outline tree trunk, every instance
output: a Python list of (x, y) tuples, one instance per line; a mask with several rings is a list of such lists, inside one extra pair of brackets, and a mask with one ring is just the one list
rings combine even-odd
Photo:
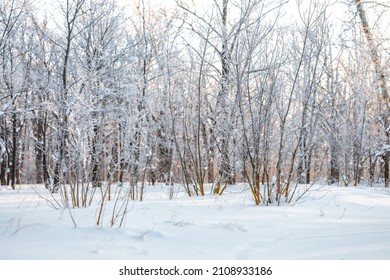
[(231, 184), (232, 180), (231, 173), (230, 157), (229, 152), (229, 138), (227, 128), (229, 122), (228, 117), (228, 105), (226, 102), (228, 96), (229, 86), (229, 76), (230, 72), (229, 65), (228, 43), (227, 32), (227, 28), (228, 0), (223, 0), (222, 23), (223, 32), (222, 33), (222, 49), (220, 54), (222, 67), (221, 78), (220, 104), (220, 108), (222, 111), (222, 115), (220, 120), (221, 138), (221, 164), (219, 174), (222, 182), (220, 182), (224, 184), (226, 183)]
[(94, 125), (93, 132), (94, 133), (92, 141), (91, 161), (92, 163), (92, 185), (95, 189), (96, 188), (100, 186), (99, 174), (100, 158), (98, 147), (99, 127), (96, 125)]
[[(361, 0), (355, 0), (355, 2), (361, 23), (362, 28), (367, 40), (370, 53), (371, 53), (371, 57), (378, 80), (382, 99), (384, 107), (383, 111), (380, 115), (380, 122), (384, 129), (387, 139), (386, 145), (390, 145), (390, 131), (388, 130), (390, 119), (389, 95), (386, 81), (385, 70), (381, 65), (379, 53), (378, 48), (374, 41), (368, 22), (366, 15), (366, 13)], [(389, 187), (390, 179), (389, 168), (390, 152), (386, 151), (382, 157), (384, 164), (384, 175), (385, 187)]]
[(3, 143), (1, 143), (5, 146), (1, 146), (0, 148), (2, 153), (0, 157), (0, 177), (1, 185), (7, 185), (7, 173), (8, 167), (8, 154), (5, 144), (6, 145), (2, 138)]
[(207, 156), (208, 156), (208, 165), (207, 169), (208, 183), (214, 183), (215, 179), (214, 163), (215, 153), (214, 145), (215, 143), (213, 136), (213, 132), (214, 132), (212, 128), (210, 128), (209, 131), (209, 136)]
[(158, 157), (157, 176), (157, 180), (162, 183), (169, 184), (170, 168), (170, 150), (168, 145), (169, 143), (161, 127), (157, 132), (157, 149)]
[(337, 148), (335, 147), (335, 143), (331, 143), (330, 152), (330, 175), (328, 179), (328, 183), (331, 184), (333, 184), (339, 182), (340, 175), (340, 171), (338, 157)]
[(12, 143), (10, 167), (10, 177), (11, 185), (12, 189), (15, 189), (17, 179), (18, 175), (17, 176), (18, 168), (17, 166), (18, 164), (18, 119), (16, 114), (14, 113), (12, 116), (12, 126), (13, 124), (12, 131)]
[(36, 139), (35, 146), (35, 152), (36, 156), (35, 160), (36, 170), (36, 183), (39, 184), (45, 183), (46, 188), (49, 188), (49, 172), (46, 157), (47, 152), (46, 149), (46, 131), (47, 125), (46, 116), (42, 116), (37, 119), (36, 118), (34, 133)]

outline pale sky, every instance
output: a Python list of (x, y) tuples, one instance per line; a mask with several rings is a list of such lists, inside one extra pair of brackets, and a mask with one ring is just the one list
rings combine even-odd
[[(342, 1), (338, 0), (317, 0), (321, 3), (332, 3), (328, 8), (328, 14), (335, 24), (335, 28), (339, 29), (342, 28), (342, 20), (350, 19), (350, 15), (346, 15), (347, 9), (346, 0)], [(389, 8), (387, 14), (383, 14), (379, 25), (380, 27), (380, 33), (385, 35), (390, 39), (390, 19), (390, 9)], [(60, 2), (65, 0), (38, 0), (34, 1), (40, 9), (39, 13), (43, 15), (45, 13), (44, 9), (48, 9), (49, 13), (53, 12), (53, 8), (50, 8), (51, 4)], [(297, 17), (297, 0), (288, 0), (288, 3), (284, 10), (291, 15), (286, 15), (292, 18)], [(153, 6), (156, 4), (163, 5), (169, 8), (173, 8), (176, 7), (176, 0), (144, 0), (147, 4), (149, 2)], [(202, 11), (204, 7), (213, 3), (215, 0), (179, 0), (191, 4), (194, 3)], [(373, 26), (379, 16), (372, 13), (373, 9), (366, 4), (366, 12), (367, 10), (370, 25)], [(119, 4), (133, 5), (142, 0), (117, 0)], [(302, 4), (302, 7), (307, 7), (312, 0), (300, 0)], [(229, 0), (232, 2), (238, 2), (242, 0)], [(354, 5), (354, 1), (350, 0), (352, 5)], [(382, 0), (385, 4), (386, 0)], [(222, 0), (216, 0), (220, 2)]]

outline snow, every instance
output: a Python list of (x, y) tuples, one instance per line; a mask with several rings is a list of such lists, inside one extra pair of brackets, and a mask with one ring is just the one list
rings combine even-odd
[[(131, 201), (124, 226), (118, 229), (119, 222), (111, 228), (110, 223), (115, 199), (104, 207), (103, 226), (96, 226), (99, 209), (99, 199), (95, 200), (90, 207), (75, 209), (54, 209), (48, 201), (54, 202), (43, 186), (22, 186), (14, 191), (1, 186), (0, 193), (0, 259), (7, 260), (30, 259), (49, 260), (75, 259), (104, 260), (117, 259), (160, 260), (224, 259), (313, 260), (367, 259), (374, 260), (390, 258), (390, 190), (385, 188), (321, 186), (316, 186), (294, 205), (255, 206), (249, 191), (244, 185), (238, 185), (227, 189), (222, 196), (208, 194), (203, 197), (188, 197), (180, 187), (175, 186), (174, 200), (169, 200), (169, 186), (146, 186), (144, 201)], [(71, 216), (75, 219), (77, 227), (74, 227)]]

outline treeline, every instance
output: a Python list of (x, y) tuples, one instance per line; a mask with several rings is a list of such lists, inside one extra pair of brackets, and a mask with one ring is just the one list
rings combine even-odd
[[(181, 183), (189, 195), (204, 195), (206, 183), (212, 183), (215, 194), (222, 194), (226, 187), (237, 182), (247, 182), (257, 204), (291, 199), (296, 186), (320, 180), (347, 186), (361, 183), (389, 185), (390, 134), (387, 83), (389, 59), (388, 44), (378, 25), (370, 26), (366, 14), (371, 10), (380, 10), (384, 16), (390, 7), (379, 4), (366, 10), (361, 1), (339, 4), (346, 9), (342, 29), (324, 1), (302, 1), (306, 5), (281, 1), (221, 0), (210, 1), (207, 7), (177, 1), (176, 9), (168, 9), (151, 1), (139, 0), (122, 7), (113, 0), (60, 0), (44, 10), (35, 0), (3, 0), (0, 4), (0, 176), (2, 185), (43, 184), (54, 193), (64, 185), (71, 188), (77, 206), (87, 204), (82, 198), (92, 188), (107, 188), (114, 183), (130, 185), (130, 198), (142, 200), (143, 190), (148, 182)], [(295, 18), (288, 15), (292, 8), (297, 10)]]

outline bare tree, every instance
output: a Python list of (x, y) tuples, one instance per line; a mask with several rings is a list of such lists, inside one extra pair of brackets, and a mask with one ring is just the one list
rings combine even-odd
[(366, 12), (364, 8), (361, 0), (355, 0), (356, 7), (360, 20), (362, 29), (367, 40), (368, 46), (371, 56), (372, 61), (378, 81), (378, 86), (380, 91), (381, 97), (381, 103), (383, 104), (383, 108), (382, 113), (379, 114), (380, 119), (379, 121), (383, 129), (386, 136), (386, 142), (382, 150), (383, 150), (381, 154), (383, 162), (384, 178), (385, 183), (385, 187), (388, 187), (390, 182), (390, 153), (388, 148), (390, 144), (390, 134), (389, 125), (390, 114), (389, 95), (388, 88), (386, 80), (385, 71), (384, 67), (382, 65), (378, 48), (370, 28), (367, 17)]
[(0, 6), (0, 57), (1, 55), (0, 68), (1, 79), (0, 86), (0, 98), (2, 105), (0, 113), (0, 118), (1, 130), (0, 135), (1, 155), (0, 159), (1, 163), (1, 184), (10, 184), (14, 190), (16, 184), (20, 184), (20, 174), (22, 151), (22, 129), (26, 120), (26, 102), (29, 92), (29, 86), (31, 79), (31, 64), (30, 53), (32, 45), (29, 39), (28, 16), (28, 1), (21, 1), (12, 0), (3, 2)]
[(53, 192), (57, 192), (60, 187), (64, 182), (64, 176), (69, 164), (68, 150), (69, 130), (70, 100), (71, 88), (75, 81), (70, 78), (69, 68), (70, 68), (72, 50), (74, 39), (80, 34), (76, 28), (77, 22), (82, 14), (84, 13), (83, 8), (86, 0), (80, 0), (74, 1), (66, 0), (64, 4), (60, 4), (61, 14), (63, 17), (62, 41), (56, 43), (61, 46), (63, 53), (61, 71), (61, 75), (58, 87), (59, 91), (58, 102), (58, 114), (57, 118), (58, 126), (58, 140), (59, 142), (56, 153), (56, 164), (54, 169), (53, 184)]

